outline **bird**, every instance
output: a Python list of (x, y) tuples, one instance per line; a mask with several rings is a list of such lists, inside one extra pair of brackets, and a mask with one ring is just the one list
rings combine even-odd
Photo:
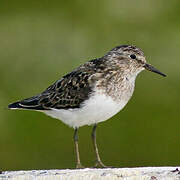
[(120, 45), (112, 49), (102, 56), (102, 57), (90, 60), (65, 75), (60, 79), (56, 81), (41, 93), (31, 97), (7, 105), (9, 109), (21, 109), (37, 111), (45, 113), (47, 115), (60, 120), (70, 127), (74, 129), (74, 135), (73, 135), (76, 158), (76, 168), (84, 168), (81, 162), (80, 157), (78, 139), (78, 131), (80, 127), (87, 125), (92, 126), (92, 131), (91, 135), (95, 154), (95, 163), (94, 167), (106, 168), (100, 157), (96, 139), (96, 131), (98, 123), (105, 121), (109, 119), (123, 109), (130, 99), (134, 91), (136, 77), (141, 71), (146, 70), (156, 73), (165, 77), (166, 75), (151, 65), (146, 62), (146, 58), (142, 50), (136, 46), (132, 45)]

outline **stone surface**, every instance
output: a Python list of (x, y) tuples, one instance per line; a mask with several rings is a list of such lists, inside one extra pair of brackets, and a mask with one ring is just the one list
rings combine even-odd
[(0, 180), (84, 180), (88, 179), (93, 180), (125, 180), (180, 180), (180, 167), (140, 167), (138, 168), (118, 168), (96, 169), (88, 169), (90, 168), (75, 170), (70, 169), (62, 170), (42, 170), (20, 171), (10, 171), (2, 172), (2, 174), (0, 174)]

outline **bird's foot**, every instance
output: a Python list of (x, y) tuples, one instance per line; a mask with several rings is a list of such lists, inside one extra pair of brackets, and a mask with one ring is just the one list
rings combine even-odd
[(81, 163), (77, 163), (76, 165), (76, 169), (81, 169), (85, 168)]
[(96, 163), (94, 167), (92, 168), (109, 168), (109, 167), (103, 164), (102, 161), (96, 161)]

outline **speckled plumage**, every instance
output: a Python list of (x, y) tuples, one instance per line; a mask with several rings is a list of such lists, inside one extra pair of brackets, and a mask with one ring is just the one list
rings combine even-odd
[(106, 167), (101, 161), (96, 142), (96, 128), (97, 124), (110, 118), (120, 111), (128, 102), (132, 95), (134, 90), (136, 75), (145, 69), (157, 73), (165, 77), (165, 75), (146, 62), (143, 52), (135, 46), (123, 45), (114, 48), (102, 57), (87, 62), (71, 72), (64, 76), (46, 89), (45, 91), (35, 96), (13, 103), (8, 106), (11, 109), (25, 109), (41, 111), (52, 117), (59, 119), (66, 124), (74, 128), (75, 129), (74, 138), (76, 155), (77, 159), (76, 166), (78, 168), (82, 168), (79, 155), (77, 131), (79, 127), (86, 125), (94, 125), (92, 133), (92, 137), (94, 148), (96, 155), (96, 162), (95, 166)]
[[(35, 110), (50, 110), (51, 108), (60, 109), (79, 108), (81, 104), (84, 100), (88, 99), (90, 94), (93, 92), (95, 86), (104, 89), (104, 92), (110, 95), (112, 90), (117, 88), (119, 85), (119, 88), (123, 88), (123, 79), (125, 65), (128, 66), (128, 64), (120, 63), (121, 59), (124, 60), (124, 57), (119, 57), (119, 53), (122, 51), (117, 51), (122, 48), (124, 52), (131, 50), (133, 52), (135, 52), (140, 55), (143, 55), (143, 52), (139, 49), (133, 46), (129, 46), (123, 45), (125, 46), (119, 46), (114, 48), (101, 58), (91, 60), (66, 75), (61, 79), (57, 81), (52, 85), (48, 87), (45, 91), (38, 95), (16, 102), (16, 108), (30, 109)], [(117, 55), (118, 59), (112, 57), (116, 57)], [(125, 87), (127, 83), (124, 83)], [(118, 84), (117, 86), (114, 84)], [(111, 95), (114, 96), (114, 94)]]

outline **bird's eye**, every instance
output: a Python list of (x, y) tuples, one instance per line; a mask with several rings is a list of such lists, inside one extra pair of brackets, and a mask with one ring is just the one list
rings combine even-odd
[(131, 59), (136, 59), (136, 55), (132, 54), (130, 56)]

